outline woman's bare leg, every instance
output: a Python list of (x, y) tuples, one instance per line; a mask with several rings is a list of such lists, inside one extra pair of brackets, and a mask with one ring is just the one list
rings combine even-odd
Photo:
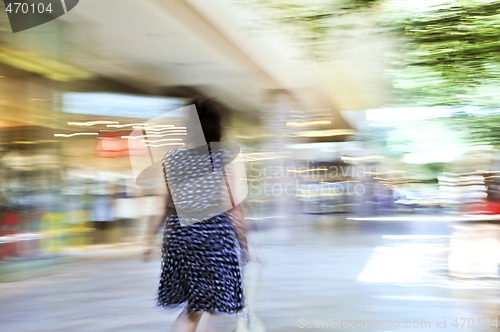
[(198, 324), (204, 313), (203, 311), (193, 311), (191, 312), (184, 312), (178, 317), (176, 321), (173, 329), (172, 332), (195, 332), (197, 328)]
[(213, 330), (211, 324), (211, 319), (212, 315), (209, 313), (205, 313), (201, 319), (198, 325), (198, 330), (197, 328), (196, 332), (213, 332)]

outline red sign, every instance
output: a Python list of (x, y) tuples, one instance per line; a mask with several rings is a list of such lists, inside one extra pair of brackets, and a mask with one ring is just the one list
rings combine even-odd
[(136, 156), (144, 155), (146, 148), (140, 137), (134, 138), (134, 136), (129, 136), (128, 132), (124, 133), (112, 133), (100, 134), (97, 138), (97, 145), (96, 150), (97, 156), (105, 158), (113, 158), (129, 156), (131, 155)]

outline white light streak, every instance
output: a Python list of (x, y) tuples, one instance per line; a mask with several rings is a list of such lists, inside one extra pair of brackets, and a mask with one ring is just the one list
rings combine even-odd
[(140, 142), (153, 144), (156, 143), (160, 142), (177, 141), (182, 141), (182, 139), (171, 138), (169, 139), (150, 140), (143, 140)]
[(175, 125), (148, 125), (150, 126), (145, 126), (145, 129), (150, 130), (156, 130), (155, 128), (163, 129), (164, 128), (175, 128)]
[(115, 121), (89, 121), (87, 122), (68, 122), (68, 125), (81, 126), (88, 126), (110, 124), (119, 124), (119, 122)]
[(146, 127), (144, 126), (147, 124), (143, 123), (134, 123), (132, 124), (121, 124), (123, 125), (117, 124), (111, 124), (107, 125), (107, 127), (120, 128), (131, 127), (137, 126), (140, 128)]
[(87, 132), (83, 132), (85, 133), (81, 133), (65, 134), (54, 134), (55, 137), (66, 137), (83, 136), (97, 136), (98, 134), (99, 133)]
[(161, 144), (147, 144), (144, 146), (149, 147), (153, 147), (157, 148), (156, 147), (168, 146), (175, 145), (182, 146), (185, 144), (183, 143), (165, 143)]
[(300, 122), (294, 121), (296, 122), (287, 122), (286, 125), (290, 127), (303, 127), (319, 125), (328, 125), (332, 123), (330, 120), (313, 120), (315, 121)]
[(32, 101), (37, 101), (46, 102), (56, 100), (63, 99), (61, 98), (31, 98)]
[(165, 132), (178, 132), (176, 131), (182, 132), (186, 132), (186, 129), (181, 127), (175, 128), (174, 126), (174, 128), (156, 129), (146, 129), (146, 132), (158, 133)]

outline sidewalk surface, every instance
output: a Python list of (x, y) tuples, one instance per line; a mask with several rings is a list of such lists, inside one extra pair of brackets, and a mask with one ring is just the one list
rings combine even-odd
[[(441, 221), (373, 222), (338, 219), (330, 215), (316, 216), (299, 216), (296, 222), (284, 220), (251, 235), (260, 263), (260, 278), (256, 292), (252, 293), (250, 305), (268, 331), (301, 331), (309, 329), (316, 331), (456, 331), (500, 331), (487, 327), (496, 317), (500, 321), (500, 281), (496, 279), (452, 279), (447, 272), (447, 262), (449, 243), (449, 223)], [(129, 246), (125, 249), (102, 248), (92, 254), (76, 256), (59, 271), (39, 278), (0, 284), (0, 318), (2, 331), (24, 332), (35, 331), (168, 331), (178, 313), (154, 307), (160, 267), (159, 253), (152, 262), (145, 263), (140, 260), (140, 247)], [(235, 320), (230, 315), (213, 318), (211, 323), (214, 331), (233, 331)], [(471, 328), (457, 328), (453, 323), (462, 324), (462, 317)], [(352, 324), (342, 329), (342, 324)]]

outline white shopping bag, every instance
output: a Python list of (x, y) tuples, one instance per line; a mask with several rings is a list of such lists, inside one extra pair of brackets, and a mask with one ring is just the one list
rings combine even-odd
[(238, 315), (235, 332), (265, 332), (266, 329), (261, 320), (257, 318), (254, 310), (256, 302), (256, 297), (260, 276), (261, 266), (260, 262), (250, 261), (243, 268), (243, 282), (245, 291), (247, 306)]

